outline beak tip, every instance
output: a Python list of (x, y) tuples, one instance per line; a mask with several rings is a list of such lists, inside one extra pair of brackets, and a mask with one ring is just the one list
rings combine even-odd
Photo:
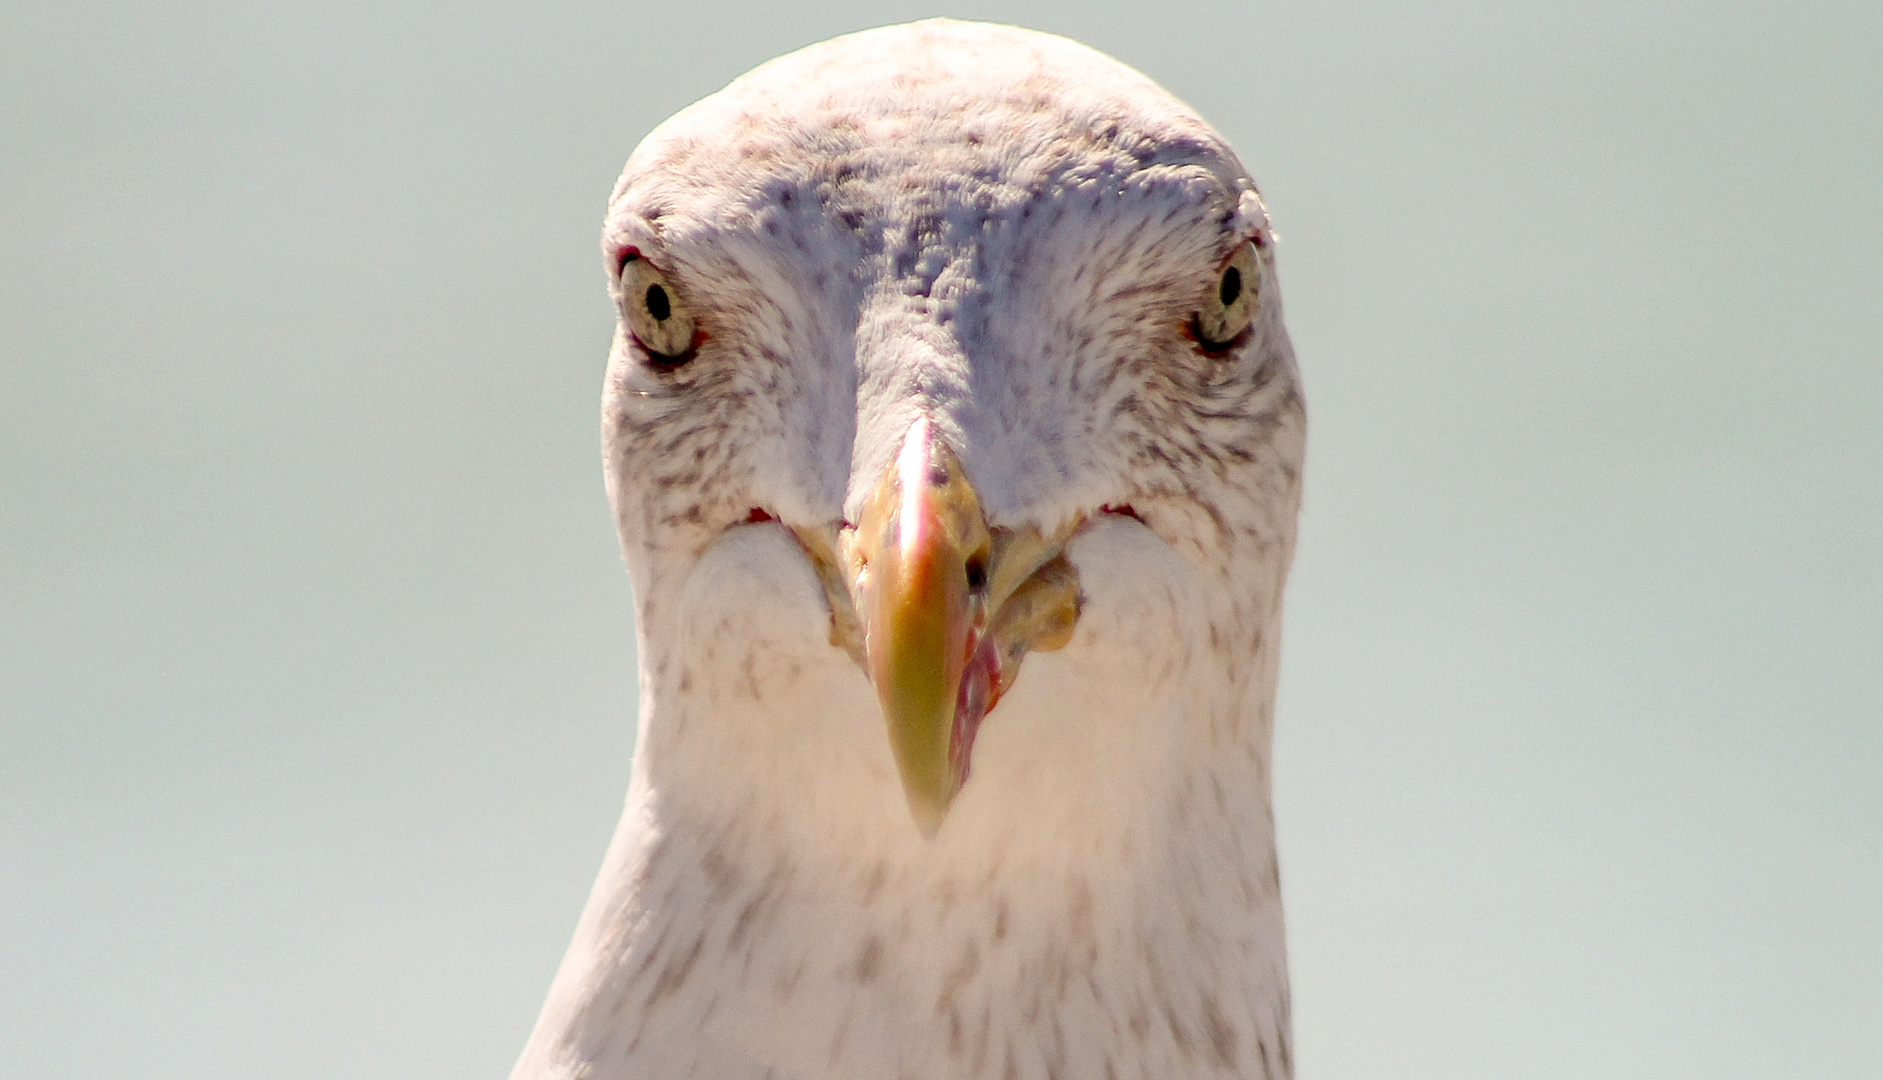
[(925, 841), (934, 840), (947, 814), (948, 807), (912, 797), (909, 801), (909, 808), (913, 822)]

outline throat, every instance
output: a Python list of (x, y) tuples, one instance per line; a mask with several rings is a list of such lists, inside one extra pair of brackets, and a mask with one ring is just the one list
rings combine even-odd
[[(1179, 659), (1208, 657), (1201, 630), (1176, 621), (1087, 613), (1084, 647), (1035, 656), (973, 734), (971, 773), (932, 840), (912, 820), (874, 691), (847, 655), (824, 644), (818, 621), (754, 618), (751, 588), (688, 627), (681, 652), (643, 651), (649, 685), (629, 811), (562, 977), (575, 1029), (610, 1030), (608, 1047), (667, 1046), (682, 1056), (704, 1043), (780, 1076), (842, 1080), (901, 1075), (910, 1061), (947, 1063), (912, 1075), (961, 1078), (1105, 1077), (1287, 1076), (1287, 987), (1267, 777), (1266, 724), (1243, 718), (1250, 696), (1228, 680), (1195, 678)], [(626, 1075), (667, 1075), (630, 1056)], [(1146, 656), (1176, 659), (1147, 669)]]
[[(894, 1076), (911, 1047), (950, 1064), (938, 1077), (1103, 1076), (1109, 1063), (1120, 1076), (1287, 1075), (1287, 989), (1272, 840), (1244, 845), (1252, 814), (1267, 838), (1266, 809), (1219, 803), (1207, 778), (1195, 790), (1128, 814), (1082, 816), (1079, 832), (1060, 821), (1007, 813), (1014, 798), (964, 799), (934, 840), (924, 840), (908, 823), (893, 786), (881, 793), (872, 812), (831, 819), (803, 806), (737, 818), (687, 820), (664, 812), (656, 789), (642, 811), (657, 823), (634, 871), (620, 880), (619, 909), (636, 928), (622, 955), (607, 963), (620, 1004), (670, 1039), (709, 1037), (790, 1077)], [(970, 783), (994, 788), (1006, 771), (996, 752)], [(1045, 1069), (1052, 1054), (1063, 1055), (1062, 1068)]]

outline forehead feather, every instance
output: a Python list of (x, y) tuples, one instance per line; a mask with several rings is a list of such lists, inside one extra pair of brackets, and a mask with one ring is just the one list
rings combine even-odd
[(866, 194), (859, 201), (875, 212), (922, 192), (946, 198), (955, 189), (1036, 191), (1050, 182), (1101, 183), (1170, 169), (1211, 174), (1235, 212), (1239, 193), (1253, 200), (1253, 184), (1227, 144), (1187, 107), (1141, 74), (1076, 42), (1024, 29), (936, 20), (842, 36), (766, 63), (662, 124), (634, 152), (611, 200), (610, 239), (631, 246), (643, 230), (708, 231), (782, 189), (847, 188)]

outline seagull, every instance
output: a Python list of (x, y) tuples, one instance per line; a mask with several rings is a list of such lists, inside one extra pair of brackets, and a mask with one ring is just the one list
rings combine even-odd
[(843, 36), (766, 63), (663, 123), (636, 148), (612, 194), (602, 238), (617, 320), (602, 406), (605, 478), (636, 600), (640, 724), (625, 812), (513, 1080), (1164, 1080), (1291, 1077), (1290, 1011), (1269, 776), (1281, 602), (1296, 531), (1305, 419), (1296, 365), (1279, 306), (1271, 221), (1249, 173), (1210, 125), (1140, 73), (1070, 40), (1020, 29), (937, 19)]

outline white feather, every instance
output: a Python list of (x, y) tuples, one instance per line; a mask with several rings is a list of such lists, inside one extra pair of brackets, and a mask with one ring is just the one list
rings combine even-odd
[[(1282, 585), (1293, 543), (1303, 422), (1293, 362), (1275, 298), (1267, 219), (1245, 170), (1207, 125), (1145, 78), (1072, 42), (1020, 30), (934, 21), (844, 37), (770, 63), (662, 125), (633, 155), (612, 203), (603, 242), (612, 260), (631, 247), (665, 271), (712, 337), (689, 365), (660, 371), (618, 337), (603, 416), (609, 482), (640, 610), (641, 727), (628, 808), (515, 1079), (657, 1077), (661, 1080), (1288, 1077), (1288, 995), (1267, 770)], [(1062, 652), (1035, 655), (982, 729), (970, 779), (933, 841), (911, 824), (874, 693), (855, 663), (828, 639), (830, 614), (815, 571), (783, 523), (740, 524), (756, 506), (793, 525), (851, 519), (914, 419), (926, 416), (957, 450), (994, 524), (1047, 527), (1095, 515), (1067, 549), (1085, 594), (1076, 636)], [(1229, 251), (1255, 237), (1265, 255), (1259, 323), (1230, 356), (1204, 356), (1179, 330)], [(1096, 512), (1129, 504), (1142, 520)]]

